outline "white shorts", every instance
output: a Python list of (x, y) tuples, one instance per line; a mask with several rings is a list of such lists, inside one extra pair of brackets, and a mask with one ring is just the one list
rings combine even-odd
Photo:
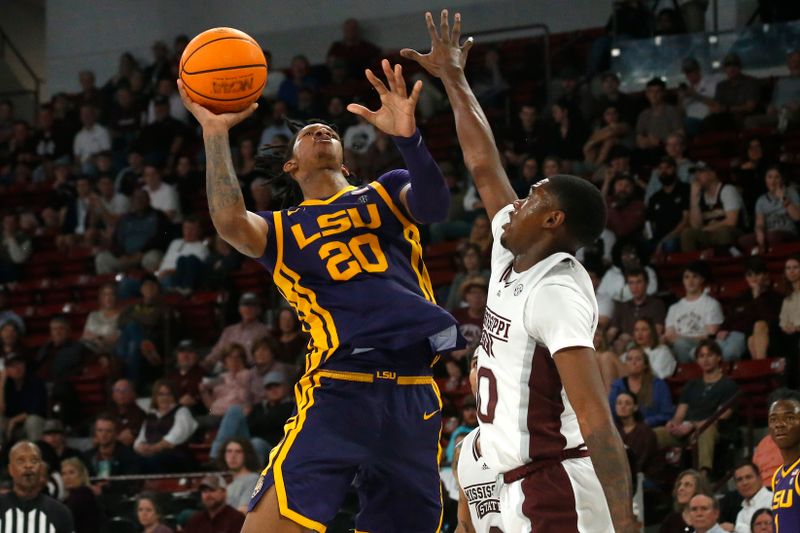
[(501, 486), (499, 494), (503, 531), (517, 533), (614, 533), (610, 511), (600, 482), (595, 472), (590, 457), (567, 460), (544, 468), (520, 480)]

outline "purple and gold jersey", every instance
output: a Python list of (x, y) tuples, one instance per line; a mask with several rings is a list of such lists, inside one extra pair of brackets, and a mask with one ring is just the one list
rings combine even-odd
[(450, 314), (436, 305), (430, 279), (423, 261), (418, 229), (398, 201), (400, 191), (408, 182), (408, 171), (394, 170), (365, 186), (358, 188), (351, 186), (324, 200), (307, 200), (295, 207), (280, 211), (259, 213), (269, 224), (268, 245), (260, 261), (272, 274), (277, 288), (294, 309), (311, 338), (306, 363), (307, 372), (323, 365), (338, 352), (344, 354), (368, 348), (396, 350), (450, 329), (457, 322)]
[(800, 458), (788, 467), (779, 467), (774, 474), (772, 483), (773, 499), (772, 508), (776, 533), (790, 533), (800, 532)]

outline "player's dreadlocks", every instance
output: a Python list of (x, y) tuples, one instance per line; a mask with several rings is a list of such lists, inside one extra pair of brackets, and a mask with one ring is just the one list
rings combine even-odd
[[(286, 162), (291, 159), (298, 134), (303, 128), (311, 124), (322, 124), (329, 127), (340, 134), (336, 125), (321, 119), (311, 119), (304, 121), (287, 118), (283, 119), (293, 135), (287, 144), (271, 144), (262, 146), (255, 160), (256, 164), (255, 169), (264, 175), (273, 192), (273, 196), (278, 202), (279, 208), (283, 209), (297, 205), (303, 201), (304, 197), (298, 184), (289, 173), (284, 172), (283, 167)], [(356, 176), (351, 173), (345, 177), (353, 185), (359, 184)]]

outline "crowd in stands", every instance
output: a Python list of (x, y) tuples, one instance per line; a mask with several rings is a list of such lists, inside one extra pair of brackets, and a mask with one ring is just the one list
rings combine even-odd
[[(266, 272), (259, 271), (256, 284), (242, 285), (249, 264), (212, 230), (204, 196), (202, 137), (176, 94), (177, 62), (188, 39), (179, 35), (171, 46), (155, 42), (149, 61), (122, 54), (117, 73), (101, 86), (90, 71), (80, 72), (74, 94), (58, 93), (40, 107), (34, 125), (16, 118), (11, 102), (0, 102), (0, 202), (3, 217), (0, 244), (0, 425), (3, 450), (22, 438), (38, 442), (50, 474), (48, 491), (64, 500), (76, 517), (126, 515), (119, 508), (120, 497), (138, 494), (136, 508), (126, 514), (148, 532), (165, 533), (177, 524), (186, 531), (238, 531), (249, 494), (294, 405), (292, 386), (302, 373), (308, 338), (294, 312), (278, 299)], [(595, 345), (611, 408), (647, 492), (663, 505), (675, 505), (660, 530), (677, 532), (703, 514), (712, 481), (725, 480), (737, 455), (718, 456), (725, 442), (741, 446), (740, 385), (730, 375), (737, 361), (786, 360), (781, 380), (791, 388), (800, 385), (800, 258), (796, 258), (800, 202), (794, 140), (800, 137), (800, 50), (786, 55), (787, 73), (774, 79), (755, 79), (734, 52), (724, 57), (722, 75), (704, 73), (694, 57), (682, 61), (685, 83), (670, 90), (659, 77), (649, 81), (643, 94), (622, 94), (617, 74), (597, 71), (596, 84), (575, 66), (563, 66), (549, 100), (512, 98), (517, 79), (506, 71), (498, 47), (477, 47), (467, 72), (493, 124), (501, 156), (515, 191), (523, 197), (536, 182), (558, 173), (574, 173), (594, 182), (607, 198), (608, 224), (599, 241), (578, 254), (595, 282), (600, 316)], [(383, 57), (379, 48), (361, 37), (357, 21), (347, 20), (324, 65), (311, 65), (303, 55), (270, 62), (270, 80), (257, 113), (232, 131), (234, 163), (248, 210), (276, 209), (272, 191), (254, 167), (259, 145), (286, 143), (291, 136), (283, 118), (325, 118), (342, 132), (347, 167), (366, 182), (403, 163), (390, 139), (343, 109), (352, 100), (374, 103), (362, 72)], [(453, 198), (447, 220), (422, 229), (430, 260), (438, 301), (455, 315), (470, 345), (441, 359), (433, 371), (446, 400), (442, 481), (452, 490), (449, 464), (455, 444), (479, 422), (466, 377), (471, 354), (479, 342), (488, 289), (491, 226), (475, 189), (454, 152), (434, 149)], [(751, 461), (732, 471), (738, 493), (719, 509), (723, 527), (756, 523), (769, 476), (781, 457), (765, 437)], [(162, 495), (142, 491), (142, 480), (103, 481), (106, 477), (198, 471), (220, 470), (202, 479), (194, 517), (166, 513)], [(73, 257), (83, 260), (72, 291), (89, 277), (95, 288), (89, 299), (62, 301), (50, 316), (37, 312), (55, 297), (35, 273), (41, 256), (56, 264)], [(408, 77), (427, 81), (418, 110), (422, 134), (431, 141), (445, 116), (455, 137), (441, 89), (413, 67)], [(76, 383), (100, 375), (110, 401), (89, 420)], [(209, 331), (187, 319), (180, 307), (207, 293), (214, 297), (197, 305), (217, 308)], [(692, 459), (680, 451), (694, 437), (697, 441), (697, 470), (678, 471)], [(76, 521), (77, 533), (104, 531), (94, 523)], [(690, 6), (701, 2), (684, 2), (685, 25), (697, 24)], [(725, 261), (737, 265), (720, 280), (715, 274)], [(76, 322), (71, 304), (92, 308)], [(720, 153), (721, 142), (739, 152)]]

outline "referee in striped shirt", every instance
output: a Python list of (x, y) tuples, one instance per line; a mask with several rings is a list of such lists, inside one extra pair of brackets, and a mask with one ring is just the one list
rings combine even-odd
[(0, 533), (74, 533), (73, 518), (69, 509), (56, 500), (42, 493), (45, 467), (38, 446), (28, 441), (21, 441), (12, 447), (9, 456), (9, 472), (13, 480), (13, 491), (0, 496)]

